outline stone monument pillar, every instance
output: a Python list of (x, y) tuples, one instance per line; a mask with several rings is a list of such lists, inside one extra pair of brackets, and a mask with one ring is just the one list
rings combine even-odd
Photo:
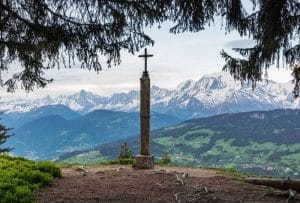
[(138, 56), (140, 57), (144, 57), (145, 59), (145, 70), (144, 70), (141, 78), (140, 79), (140, 134), (140, 146), (141, 144), (140, 154), (136, 156), (135, 161), (134, 168), (137, 169), (153, 169), (154, 167), (154, 156), (150, 154), (149, 141), (150, 143), (150, 98), (150, 81), (149, 74), (147, 68), (147, 58), (149, 57), (153, 57), (153, 55), (148, 55), (147, 53), (147, 49), (145, 49), (145, 54), (143, 55)]

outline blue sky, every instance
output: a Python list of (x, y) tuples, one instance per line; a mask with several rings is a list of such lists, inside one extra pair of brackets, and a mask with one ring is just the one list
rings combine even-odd
[[(221, 71), (225, 61), (220, 57), (220, 51), (223, 49), (233, 54), (235, 53), (230, 50), (235, 47), (250, 47), (253, 43), (248, 38), (242, 38), (235, 32), (230, 33), (225, 35), (225, 31), (218, 25), (209, 27), (203, 31), (196, 33), (187, 33), (174, 35), (168, 32), (169, 25), (165, 23), (160, 30), (155, 26), (146, 31), (155, 41), (154, 47), (148, 47), (148, 51), (155, 56), (149, 60), (149, 69), (153, 85), (155, 85), (166, 88), (175, 88), (180, 82), (190, 79), (196, 80), (200, 79), (203, 75)], [(108, 69), (106, 68), (98, 74), (93, 71), (83, 70), (79, 68), (79, 64), (77, 64), (71, 69), (50, 70), (46, 72), (46, 76), (54, 79), (54, 83), (49, 84), (47, 88), (35, 90), (33, 92), (27, 93), (20, 89), (13, 94), (7, 93), (5, 88), (0, 89), (0, 96), (5, 100), (21, 97), (30, 99), (47, 95), (54, 96), (61, 94), (71, 94), (82, 89), (102, 95), (110, 95), (114, 93), (127, 91), (139, 88), (139, 78), (143, 69), (143, 60), (136, 55), (140, 54), (133, 55), (123, 52), (121, 57), (123, 62), (118, 66)], [(281, 82), (286, 82), (292, 79), (290, 75), (292, 71), (285, 69), (278, 70), (274, 66), (269, 72), (269, 79)], [(18, 70), (18, 65), (14, 64), (14, 71)], [(11, 72), (1, 74), (8, 76)]]

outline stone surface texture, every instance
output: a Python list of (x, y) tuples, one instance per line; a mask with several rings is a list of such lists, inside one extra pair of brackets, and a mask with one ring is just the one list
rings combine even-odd
[(135, 158), (135, 162), (133, 166), (134, 169), (153, 169), (154, 167), (154, 156), (152, 155), (137, 155)]

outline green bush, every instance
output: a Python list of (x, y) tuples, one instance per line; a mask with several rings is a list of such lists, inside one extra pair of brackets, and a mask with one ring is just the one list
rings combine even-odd
[(133, 154), (131, 149), (129, 147), (125, 141), (122, 146), (121, 144), (121, 148), (120, 150), (118, 159), (120, 160), (125, 159), (131, 159), (133, 158)]
[(164, 151), (162, 154), (160, 159), (159, 162), (160, 165), (167, 165), (171, 163), (171, 158), (167, 151)]
[(36, 164), (36, 167), (39, 171), (51, 174), (54, 177), (61, 177), (61, 172), (60, 168), (59, 168), (52, 163), (48, 161), (41, 161)]
[(133, 164), (134, 159), (132, 151), (129, 147), (125, 141), (121, 146), (121, 147), (118, 158), (119, 159), (110, 161), (111, 164), (119, 164), (124, 165)]
[(119, 164), (126, 165), (133, 164), (134, 160), (133, 158), (122, 158), (124, 159), (119, 159)]
[(0, 155), (0, 203), (17, 202), (32, 202), (34, 199), (34, 192), (38, 190), (41, 186), (48, 185), (52, 183), (53, 177), (60, 177), (61, 173), (60, 169), (51, 162), (43, 161), (38, 163), (21, 158), (13, 157), (5, 155)]
[(11, 191), (11, 190), (6, 192), (3, 197), (0, 198), (1, 202), (15, 202), (24, 203), (31, 202), (33, 201), (33, 197), (31, 189), (26, 186), (18, 186), (20, 187), (16, 187), (15, 190)]
[(120, 165), (118, 164), (123, 165), (128, 165), (133, 164), (134, 160), (134, 158), (124, 158), (122, 159), (110, 160), (103, 162), (99, 163), (101, 164), (108, 165)]

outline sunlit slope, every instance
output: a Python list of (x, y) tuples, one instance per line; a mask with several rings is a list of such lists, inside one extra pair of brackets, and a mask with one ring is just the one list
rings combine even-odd
[[(205, 118), (189, 120), (178, 125), (157, 130), (151, 132), (152, 144), (152, 151), (158, 158), (163, 150), (167, 150), (171, 156), (174, 164), (197, 166), (206, 166), (235, 168), (247, 172), (253, 172), (262, 174), (299, 177), (300, 167), (300, 110), (274, 110), (265, 112), (253, 112), (233, 114), (226, 114)], [(98, 146), (95, 150), (67, 155), (63, 159), (80, 161), (88, 157), (91, 159), (95, 154), (102, 159), (107, 159), (116, 158), (119, 150), (120, 144), (125, 141), (129, 143), (135, 153), (139, 152), (139, 138), (138, 137)]]

